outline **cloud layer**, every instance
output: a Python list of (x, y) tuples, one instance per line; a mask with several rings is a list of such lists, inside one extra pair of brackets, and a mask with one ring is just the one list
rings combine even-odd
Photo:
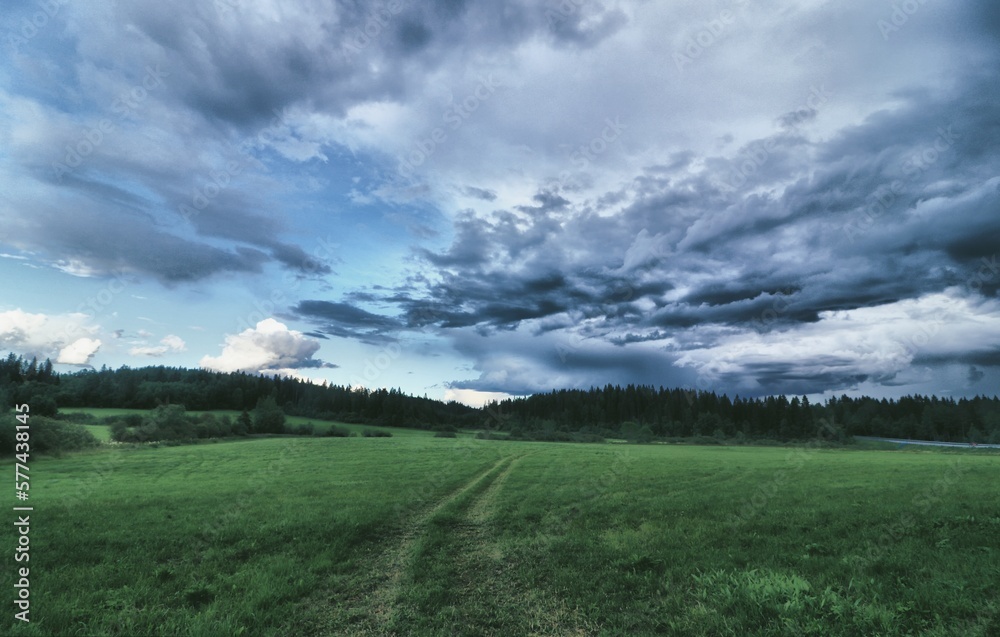
[[(561, 2), (453, 0), (375, 5), (320, 0), (280, 5), (263, 1), (69, 5), (37, 33), (14, 41), (0, 89), (3, 253), (39, 267), (88, 278), (128, 274), (175, 289), (203, 290), (209, 282), (282, 292), (272, 318), (227, 339), (222, 354), (201, 359), (209, 369), (259, 371), (317, 366), (319, 348), (347, 341), (374, 349), (392, 344), (416, 366), (428, 339), (455, 363), (432, 382), (457, 392), (527, 392), (612, 382), (695, 386), (747, 393), (926, 389), (927, 378), (940, 379), (940, 390), (969, 393), (1000, 379), (996, 304), (1000, 284), (1000, 13), (995, 2), (920, 3), (900, 18), (894, 5), (815, 2)], [(14, 346), (66, 350), (65, 359), (90, 361), (100, 342), (32, 336), (11, 318), (6, 340)], [(136, 344), (132, 355), (155, 356), (184, 351), (180, 341)], [(912, 341), (930, 321), (939, 327), (919, 345)], [(332, 250), (312, 249), (325, 236)]]

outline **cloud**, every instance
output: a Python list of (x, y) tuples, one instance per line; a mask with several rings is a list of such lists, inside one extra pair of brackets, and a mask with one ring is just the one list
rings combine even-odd
[[(892, 16), (884, 3), (731, 3), (723, 28), (684, 65), (651, 63), (677, 59), (720, 14), (707, 3), (430, 1), (386, 7), (320, 0), (278, 8), (271, 2), (66, 4), (48, 29), (10, 58), (9, 81), (0, 86), (3, 253), (80, 278), (124, 272), (201, 292), (206, 281), (269, 286), (280, 269), (283, 291), (314, 277), (276, 315), (306, 322), (313, 331), (280, 346), (272, 325), (229, 336), (222, 356), (204, 359), (227, 369), (298, 369), (309, 364), (317, 338), (336, 336), (374, 345), (420, 338), (423, 331), (444, 339), (478, 377), (455, 380), (454, 390), (513, 392), (627, 380), (657, 384), (707, 382), (757, 392), (903, 383), (945, 366), (994, 373), (996, 345), (969, 317), (993, 320), (990, 304), (1000, 296), (1000, 178), (1000, 15), (995, 2), (926, 3), (897, 30), (882, 34), (877, 23)], [(937, 304), (969, 331), (909, 355), (892, 354), (874, 316), (911, 329), (925, 305)], [(26, 326), (4, 339), (54, 353), (94, 334), (37, 336), (48, 328)], [(320, 259), (305, 246), (323, 234), (344, 238)], [(138, 343), (135, 355), (167, 354), (172, 345)], [(400, 157), (420, 157), (418, 169), (402, 172)], [(35, 9), (23, 6), (10, 16), (15, 24)]]
[(463, 189), (462, 193), (469, 197), (470, 197), (484, 201), (494, 201), (497, 199), (497, 195), (495, 191), (469, 186)]
[(60, 350), (56, 362), (65, 364), (82, 366), (89, 365), (90, 359), (98, 351), (101, 346), (101, 341), (97, 339), (84, 338), (80, 338)]
[(0, 349), (10, 350), (28, 356), (57, 359), (57, 362), (75, 365), (86, 365), (101, 346), (101, 341), (91, 337), (99, 331), (99, 327), (90, 323), (90, 316), (80, 313), (53, 315), (24, 312), (21, 308), (0, 313)]
[(226, 336), (222, 353), (217, 357), (206, 356), (201, 359), (200, 366), (206, 369), (223, 372), (241, 371), (251, 373), (270, 374), (277, 373), (281, 370), (326, 367), (333, 366), (313, 357), (320, 348), (320, 343), (298, 331), (289, 330), (287, 326), (273, 319), (265, 319), (252, 328), (247, 329), (238, 334)]
[(447, 389), (444, 394), (443, 400), (446, 402), (455, 401), (472, 407), (479, 408), (493, 401), (500, 401), (513, 397), (509, 394), (498, 392), (484, 392), (475, 390), (463, 389)]
[(186, 343), (179, 337), (175, 335), (168, 335), (162, 339), (159, 346), (140, 346), (134, 347), (129, 350), (129, 354), (133, 356), (160, 357), (166, 354), (186, 351)]
[(398, 331), (404, 327), (400, 321), (393, 318), (375, 314), (346, 303), (311, 300), (306, 300), (298, 303), (291, 311), (295, 317), (312, 322), (325, 334), (346, 338), (353, 338), (369, 344), (383, 344), (395, 339), (391, 334)]
[(888, 384), (913, 365), (965, 360), (973, 342), (977, 349), (1000, 349), (1000, 302), (963, 295), (959, 289), (951, 288), (944, 293), (930, 294), (914, 299), (848, 311), (823, 312), (817, 322), (768, 333), (742, 332), (721, 335), (710, 345), (689, 348), (679, 358), (676, 364), (698, 370), (700, 384), (707, 386), (719, 385), (752, 394), (786, 391), (790, 393), (819, 393), (830, 387), (845, 387), (867, 379)]

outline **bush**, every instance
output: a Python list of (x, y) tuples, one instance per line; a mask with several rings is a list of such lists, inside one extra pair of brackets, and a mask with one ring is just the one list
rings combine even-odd
[(434, 434), (434, 438), (457, 438), (457, 434), (453, 431), (439, 431)]
[(392, 437), (392, 434), (390, 432), (381, 430), (365, 429), (362, 433), (363, 437), (369, 438), (372, 437)]
[(351, 435), (351, 431), (349, 429), (335, 425), (331, 425), (329, 429), (322, 433), (323, 436), (332, 437), (348, 437)]
[(315, 431), (315, 426), (311, 422), (295, 426), (285, 426), (285, 433), (292, 435), (307, 436), (312, 436)]
[(133, 414), (123, 417), (112, 424), (111, 436), (113, 440), (121, 442), (140, 442), (193, 439), (197, 436), (210, 435), (219, 431), (215, 417), (203, 418), (197, 422), (186, 414), (184, 407), (180, 405), (161, 405), (142, 417), (138, 426), (129, 426), (135, 422)]
[[(29, 453), (38, 452), (58, 452), (84, 449), (99, 446), (100, 442), (86, 429), (79, 425), (61, 422), (53, 419), (41, 416), (31, 416), (29, 420)], [(12, 414), (0, 417), (0, 454), (11, 454), (15, 452), (16, 435), (16, 427), (19, 423)]]

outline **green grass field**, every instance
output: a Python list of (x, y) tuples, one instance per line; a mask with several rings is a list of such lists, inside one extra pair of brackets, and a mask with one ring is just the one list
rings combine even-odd
[[(443, 439), (417, 432), (388, 438), (270, 438), (173, 447), (105, 449), (31, 461), (31, 625), (14, 621), (12, 604), (0, 624), (4, 635), (685, 635), (724, 636), (843, 635), (983, 636), (1000, 634), (1000, 611), (995, 592), (1000, 576), (1000, 457), (988, 454), (606, 444), (594, 445)], [(15, 577), (5, 566), (0, 584), (11, 595)], [(4, 553), (12, 566), (15, 537), (8, 531)], [(0, 469), (13, 475), (12, 462), (2, 461)]]

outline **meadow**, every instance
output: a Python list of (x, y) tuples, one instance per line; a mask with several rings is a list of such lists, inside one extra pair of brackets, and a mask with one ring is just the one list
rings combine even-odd
[[(169, 447), (107, 446), (58, 458), (32, 458), (31, 624), (14, 621), (12, 606), (0, 622), (0, 633), (15, 635), (705, 635), (867, 635), (984, 636), (1000, 634), (1000, 609), (995, 592), (1000, 576), (1000, 455), (981, 452), (827, 450), (757, 447), (544, 443), (436, 438), (428, 431), (394, 432), (394, 438), (277, 437)], [(13, 591), (14, 569), (3, 568), (0, 587)], [(4, 551), (13, 566), (14, 536), (8, 532)], [(13, 474), (12, 462), (3, 460), (0, 469)]]

